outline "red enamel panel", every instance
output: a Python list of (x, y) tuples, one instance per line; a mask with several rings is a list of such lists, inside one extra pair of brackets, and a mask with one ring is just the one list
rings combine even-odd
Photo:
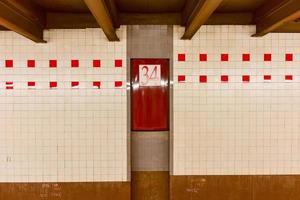
[(96, 68), (100, 68), (101, 66), (101, 61), (99, 60), (93, 60), (93, 67)]
[(271, 75), (264, 75), (264, 80), (271, 80)]
[(292, 54), (289, 53), (285, 55), (285, 60), (288, 61), (293, 61), (293, 54)]
[(74, 68), (78, 68), (79, 66), (79, 60), (71, 60), (71, 67)]
[(272, 54), (264, 54), (264, 61), (272, 61)]
[(56, 68), (57, 66), (57, 60), (49, 60), (49, 67), (52, 68)]
[(13, 60), (5, 60), (5, 67), (8, 68), (13, 68)]
[(294, 80), (293, 79), (293, 75), (285, 75), (285, 80), (290, 81)]
[(117, 59), (116, 61), (115, 59), (115, 67), (122, 67), (122, 60), (121, 59)]
[(242, 78), (243, 82), (250, 82), (250, 76), (248, 75), (243, 75)]
[(115, 81), (115, 87), (122, 87), (123, 83), (122, 85), (122, 81)]
[(185, 54), (178, 54), (178, 61), (181, 61), (182, 62), (186, 60)]
[(199, 78), (199, 82), (202, 83), (206, 83), (207, 81), (207, 76), (205, 75), (200, 75)]
[(178, 75), (178, 82), (180, 83), (181, 82), (185, 82), (186, 78), (185, 75)]
[(55, 81), (51, 82), (50, 81), (49, 86), (51, 88), (56, 88), (57, 86), (57, 82), (53, 82)]
[(243, 54), (242, 58), (244, 62), (246, 62), (250, 61), (250, 54)]
[(101, 82), (99, 81), (94, 81), (93, 83), (93, 87), (99, 89), (100, 89), (101, 85)]
[(223, 61), (224, 62), (229, 60), (229, 55), (227, 54), (221, 54), (221, 61)]
[[(164, 131), (169, 130), (169, 59), (132, 59), (131, 62), (131, 129), (134, 131)], [(160, 85), (156, 86), (140, 86), (139, 81), (140, 81), (139, 72), (140, 65), (160, 65)]]
[(32, 82), (28, 82), (27, 85), (30, 87), (34, 87), (35, 86), (35, 82), (31, 81)]
[(221, 81), (224, 82), (228, 82), (228, 78), (229, 80), (228, 75), (221, 75)]
[(27, 63), (27, 67), (30, 68), (35, 68), (35, 60), (28, 60)]
[(199, 61), (203, 62), (207, 61), (207, 54), (199, 54)]

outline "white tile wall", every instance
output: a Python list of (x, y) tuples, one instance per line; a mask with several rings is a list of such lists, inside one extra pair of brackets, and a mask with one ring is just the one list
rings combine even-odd
[[(0, 182), (13, 182), (100, 181), (127, 181), (127, 169), (126, 88), (126, 27), (122, 27), (117, 32), (122, 42), (108, 42), (103, 32), (99, 29), (73, 30), (55, 30), (45, 31), (45, 39), (49, 42), (45, 44), (36, 44), (12, 32), (0, 32), (0, 178)], [(80, 63), (80, 68), (70, 68), (71, 59), (78, 59)], [(27, 59), (36, 59), (36, 68), (27, 68)], [(14, 81), (14, 90), (5, 90), (5, 81)], [(8, 68), (4, 67), (6, 59), (14, 59), (14, 68)], [(49, 68), (49, 59), (57, 59), (58, 64), (57, 68)], [(92, 68), (93, 59), (101, 59), (101, 68)], [(28, 89), (26, 81), (36, 81), (36, 89)], [(49, 81), (58, 81), (57, 89), (49, 90)], [(80, 81), (79, 89), (71, 89), (71, 81)], [(101, 81), (101, 89), (95, 89), (92, 85), (92, 81)], [(115, 59), (122, 59), (123, 67), (115, 68)], [(123, 87), (115, 88), (114, 81), (123, 81)]]
[[(273, 33), (261, 38), (254, 38), (250, 37), (255, 31), (255, 26), (203, 26), (191, 41), (179, 40), (185, 30), (175, 25), (174, 30), (174, 157), (173, 175), (232, 175), (237, 174), (241, 175), (248, 174), (300, 174), (300, 34), (279, 34)], [(208, 62), (199, 62), (199, 53), (208, 53)], [(220, 53), (229, 53), (229, 62), (220, 62)], [(242, 53), (251, 53), (251, 62), (242, 62)], [(294, 53), (294, 62), (285, 62), (285, 53)], [(272, 62), (263, 62), (264, 53), (272, 53)], [(229, 76), (229, 83), (221, 83), (219, 77), (224, 74)], [(207, 75), (207, 83), (198, 83), (199, 75)], [(250, 83), (242, 83), (242, 75), (251, 75)], [(186, 55), (186, 62), (178, 62), (177, 57), (182, 53)], [(183, 83), (178, 83), (178, 75), (185, 75), (187, 80)], [(263, 75), (272, 75), (272, 81), (263, 81)], [(293, 75), (293, 81), (285, 81), (285, 75)]]

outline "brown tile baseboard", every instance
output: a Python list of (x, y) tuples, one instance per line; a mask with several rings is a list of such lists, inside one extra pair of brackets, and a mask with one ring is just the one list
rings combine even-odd
[(0, 183), (0, 200), (101, 200), (130, 200), (130, 182), (88, 182), (86, 183), (80, 182), (72, 183)]
[(170, 199), (173, 200), (235, 200), (300, 200), (300, 175), (282, 175), (252, 176), (221, 176), (215, 175), (217, 176), (170, 176)]

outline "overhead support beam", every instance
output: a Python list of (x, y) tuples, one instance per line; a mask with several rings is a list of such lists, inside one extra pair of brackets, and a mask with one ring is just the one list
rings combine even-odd
[(299, 18), (300, 18), (300, 0), (273, 0), (258, 10), (255, 15), (255, 19), (257, 26), (256, 34), (252, 35), (255, 37), (260, 37), (274, 31), (282, 26), (287, 23), (295, 20)]
[(119, 15), (116, 4), (115, 5), (115, 0), (105, 0), (106, 5), (110, 15), (115, 28), (119, 28), (120, 26), (119, 19)]
[(37, 9), (32, 6), (29, 1), (22, 1), (23, 3), (21, 5), (21, 1), (13, 0), (0, 0), (0, 25), (10, 30), (22, 35), (35, 42), (39, 43), (43, 43), (47, 42), (43, 40), (43, 27), (45, 23), (45, 18), (41, 12)]
[(254, 24), (253, 15), (251, 12), (246, 12), (244, 13), (215, 13), (211, 15), (205, 23), (207, 25), (249, 25)]
[(205, 24), (208, 19), (222, 2), (222, 0), (199, 0), (194, 10), (190, 16), (187, 22), (185, 32), (183, 36), (182, 35), (182, 39), (191, 39), (193, 36), (203, 24)]
[(146, 14), (134, 13), (120, 13), (120, 24), (125, 25), (180, 25), (181, 23), (181, 14), (179, 13), (150, 13)]
[(273, 32), (278, 33), (300, 33), (300, 23), (298, 22), (289, 22), (284, 25), (273, 31)]
[(119, 39), (117, 35), (114, 27), (113, 22), (111, 18), (108, 10), (104, 0), (84, 0), (84, 1), (88, 7), (98, 23), (107, 37), (109, 41), (119, 41)]

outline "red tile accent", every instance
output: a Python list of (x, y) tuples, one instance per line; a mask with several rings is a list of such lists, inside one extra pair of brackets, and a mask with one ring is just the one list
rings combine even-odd
[(122, 67), (123, 65), (122, 64), (122, 60), (121, 59), (117, 59), (116, 61), (115, 59), (115, 67)]
[(178, 61), (185, 61), (186, 59), (186, 58), (185, 54), (178, 54)]
[(93, 67), (96, 68), (100, 68), (101, 66), (101, 60), (93, 60)]
[(94, 81), (93, 83), (93, 87), (99, 89), (100, 89), (101, 85), (101, 82), (99, 81)]
[(7, 90), (14, 89), (13, 82), (9, 81), (7, 82), (6, 83), (6, 88)]
[(52, 68), (57, 68), (57, 60), (49, 60), (49, 67)]
[(5, 67), (8, 68), (13, 68), (13, 60), (5, 60)]
[(55, 81), (53, 81), (49, 83), (49, 87), (52, 88), (56, 88), (57, 86), (57, 82)]
[(207, 54), (199, 54), (199, 61), (203, 62), (207, 61)]
[(246, 62), (250, 61), (250, 54), (243, 54), (242, 57), (243, 61)]
[(178, 75), (178, 82), (185, 82), (186, 78), (185, 75)]
[(229, 55), (227, 54), (221, 54), (221, 60), (222, 62), (227, 61), (229, 61)]
[(229, 78), (228, 75), (221, 75), (221, 82), (228, 82)]
[(266, 53), (265, 55), (264, 53), (264, 61), (272, 61), (272, 54), (270, 54)]
[(202, 83), (206, 83), (207, 81), (207, 76), (205, 75), (200, 75), (199, 78), (199, 82)]
[(35, 68), (35, 60), (27, 60), (27, 67), (30, 68)]
[(271, 75), (264, 75), (264, 80), (271, 80), (272, 76), (271, 78)]
[(79, 66), (79, 60), (71, 60), (71, 67), (74, 68), (78, 68)]
[(289, 54), (285, 54), (285, 60), (288, 61), (293, 61), (293, 54), (287, 53)]
[(72, 80), (71, 85), (72, 88), (77, 87), (79, 86), (79, 82), (77, 81), (73, 81)]
[(122, 81), (115, 81), (115, 87), (122, 87)]
[(31, 81), (27, 83), (28, 87), (34, 87), (35, 86), (35, 82)]
[(285, 80), (290, 81), (294, 80), (293, 79), (293, 75), (285, 75)]
[(248, 75), (243, 75), (242, 77), (242, 81), (245, 82), (250, 82), (250, 76)]

